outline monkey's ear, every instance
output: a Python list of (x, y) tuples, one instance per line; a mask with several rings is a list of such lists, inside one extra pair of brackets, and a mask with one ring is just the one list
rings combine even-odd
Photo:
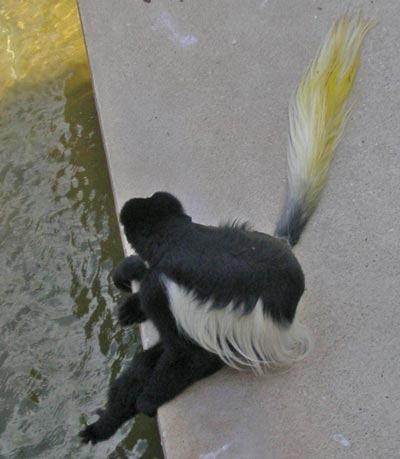
[(176, 197), (169, 193), (165, 192), (156, 192), (150, 197), (152, 213), (160, 219), (171, 216), (177, 216), (185, 214), (183, 207), (180, 201)]

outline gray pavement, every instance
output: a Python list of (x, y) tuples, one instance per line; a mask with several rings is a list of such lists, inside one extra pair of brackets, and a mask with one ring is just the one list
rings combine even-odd
[[(159, 423), (167, 459), (261, 459), (400, 458), (400, 385), (399, 238), (400, 166), (399, 140), (400, 130), (400, 4), (397, 0), (375, 1), (359, 1), (365, 14), (380, 21), (366, 39), (353, 95), (357, 103), (346, 135), (335, 156), (324, 196), (296, 251), (306, 274), (307, 288), (301, 307), (301, 317), (313, 333), (316, 348), (308, 359), (286, 373), (256, 377), (251, 374), (226, 370), (196, 385), (159, 411)], [(300, 0), (195, 1), (163, 0), (79, 0), (103, 135), (118, 209), (129, 197), (149, 195), (158, 190), (169, 190), (178, 196), (194, 220), (211, 225), (237, 216), (251, 221), (257, 229), (271, 233), (285, 192), (288, 99), (334, 18), (347, 6), (347, 2)]]

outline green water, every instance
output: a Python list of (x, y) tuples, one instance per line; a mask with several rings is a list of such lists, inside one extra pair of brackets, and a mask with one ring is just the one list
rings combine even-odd
[(83, 424), (96, 418), (91, 412), (104, 403), (109, 382), (141, 346), (137, 329), (121, 330), (112, 311), (120, 296), (111, 284), (110, 272), (123, 255), (82, 40), (75, 5), (71, 0), (56, 2), (41, 0), (36, 2), (7, 0), (0, 7), (0, 244), (1, 248), (0, 383), (0, 459), (123, 458), (162, 459), (162, 454), (155, 421), (141, 416), (125, 426), (110, 441), (94, 446), (81, 445), (77, 435)]

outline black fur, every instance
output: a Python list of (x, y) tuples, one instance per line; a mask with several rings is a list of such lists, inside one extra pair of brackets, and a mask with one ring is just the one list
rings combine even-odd
[(285, 207), (275, 229), (274, 236), (280, 238), (287, 240), (291, 247), (294, 247), (298, 242), (307, 224), (312, 212), (308, 211), (304, 202), (291, 202), (288, 198)]
[(143, 277), (146, 271), (146, 267), (145, 264), (141, 258), (137, 256), (129, 256), (122, 261), (115, 269), (112, 276), (115, 286), (121, 290), (131, 292), (131, 281), (133, 280), (140, 281)]
[(118, 312), (118, 318), (119, 322), (122, 326), (126, 326), (131, 325), (135, 323), (140, 323), (146, 321), (147, 317), (140, 305), (141, 304), (139, 294), (135, 293), (130, 295), (123, 301), (119, 307)]
[(117, 285), (126, 290), (133, 278), (140, 281), (140, 291), (128, 297), (119, 309), (119, 319), (123, 326), (149, 318), (160, 333), (160, 343), (134, 358), (132, 363), (111, 386), (105, 411), (101, 413), (98, 421), (80, 433), (84, 441), (96, 442), (110, 437), (122, 423), (139, 412), (154, 416), (159, 406), (173, 398), (194, 382), (215, 372), (224, 365), (217, 356), (206, 351), (181, 335), (178, 331), (162, 281), (163, 274), (190, 291), (202, 302), (212, 299), (214, 308), (224, 308), (231, 302), (237, 305), (244, 304), (244, 315), (252, 311), (258, 299), (262, 299), (265, 312), (275, 321), (282, 324), (292, 323), (297, 305), (304, 290), (304, 275), (287, 242), (250, 229), (247, 225), (227, 225), (220, 227), (203, 226), (195, 223), (186, 215), (180, 202), (169, 193), (159, 192), (148, 198), (132, 199), (124, 205), (120, 217), (128, 240), (140, 258), (128, 257), (116, 269), (114, 276)]

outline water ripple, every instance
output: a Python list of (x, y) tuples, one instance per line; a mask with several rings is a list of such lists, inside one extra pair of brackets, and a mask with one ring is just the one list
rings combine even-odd
[(162, 458), (154, 421), (139, 417), (132, 430), (128, 425), (110, 441), (95, 448), (82, 447), (76, 435), (87, 414), (103, 404), (110, 378), (119, 372), (124, 360), (131, 357), (140, 346), (137, 331), (123, 331), (117, 325), (112, 311), (119, 297), (111, 285), (110, 271), (123, 255), (114, 211), (106, 162), (104, 157), (77, 13), (74, 1), (28, 0), (3, 0), (0, 10), (0, 52), (0, 86), (0, 243), (2, 258), (0, 277), (2, 290), (0, 330), (0, 458), (14, 459), (85, 458)]

